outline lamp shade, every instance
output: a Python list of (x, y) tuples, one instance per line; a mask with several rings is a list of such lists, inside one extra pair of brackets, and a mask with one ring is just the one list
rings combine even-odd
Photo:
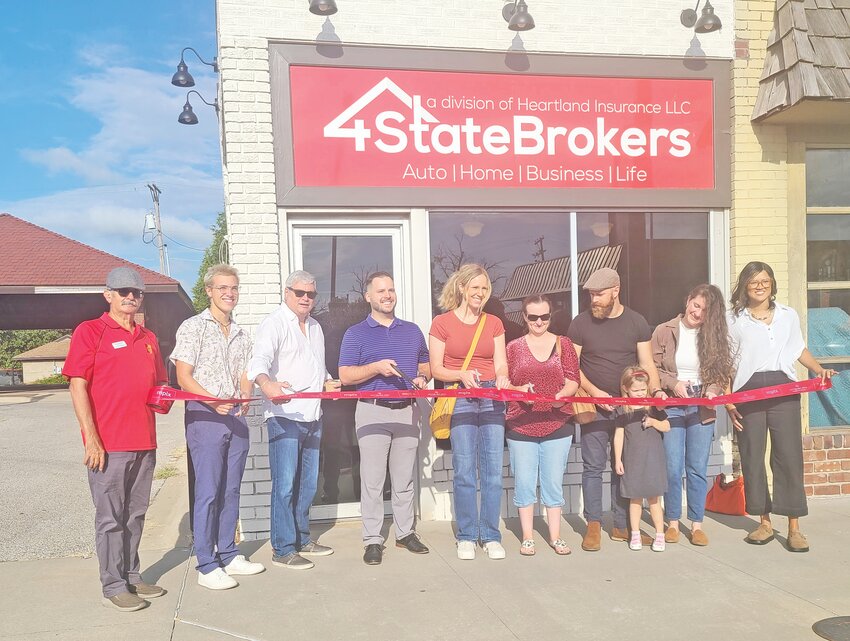
[(324, 16), (336, 14), (338, 9), (334, 0), (310, 0), (309, 11), (314, 14)]
[(187, 99), (182, 112), (178, 118), (178, 122), (182, 124), (189, 125), (193, 125), (198, 124), (198, 118), (194, 112), (192, 106)]
[(696, 33), (709, 33), (721, 29), (722, 24), (719, 18), (715, 15), (713, 5), (707, 0), (702, 10), (702, 14), (696, 24), (694, 29)]
[(527, 31), (533, 29), (535, 25), (533, 18), (528, 12), (528, 8), (525, 0), (518, 0), (515, 7), (515, 10), (508, 24), (508, 29), (515, 31)]
[(181, 87), (191, 87), (195, 85), (195, 82), (192, 76), (188, 71), (188, 67), (182, 59), (181, 60), (177, 67), (177, 70), (172, 77), (171, 83), (176, 86)]

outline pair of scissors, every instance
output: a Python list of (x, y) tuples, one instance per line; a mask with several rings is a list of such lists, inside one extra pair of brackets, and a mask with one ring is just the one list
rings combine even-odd
[[(403, 372), (396, 365), (392, 365), (393, 370), (397, 373), (397, 375), (403, 379), (411, 388), (415, 390), (420, 388), (414, 383), (412, 379)], [(432, 403), (430, 399), (424, 398), (425, 402), (430, 406), (433, 407)], [(412, 400), (418, 400), (417, 398)]]

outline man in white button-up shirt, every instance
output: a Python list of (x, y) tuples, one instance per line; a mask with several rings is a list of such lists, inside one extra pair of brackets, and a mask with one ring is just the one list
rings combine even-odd
[(325, 556), (333, 553), (332, 549), (311, 540), (309, 530), (309, 510), (317, 488), (322, 423), (320, 400), (298, 399), (283, 402), (270, 399), (295, 392), (339, 389), (339, 381), (331, 381), (326, 368), (323, 332), (318, 322), (310, 316), (317, 295), (315, 278), (307, 272), (299, 270), (290, 274), (285, 283), (284, 304), (260, 323), (256, 333), (253, 354), (248, 366), (248, 378), (257, 384), (265, 396), (264, 415), (268, 431), (269, 457), (272, 479), (271, 522), (271, 542), (273, 550), (273, 564), (290, 569), (310, 569), (314, 564), (303, 556)]

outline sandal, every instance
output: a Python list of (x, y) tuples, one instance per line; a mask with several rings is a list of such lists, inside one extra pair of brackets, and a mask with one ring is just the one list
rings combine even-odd
[(555, 540), (551, 543), (551, 546), (558, 555), (567, 555), (571, 554), (571, 549), (569, 548), (564, 540), (559, 538)]
[(522, 541), (520, 549), (520, 554), (526, 556), (531, 556), (535, 555), (535, 543), (533, 539), (528, 539)]

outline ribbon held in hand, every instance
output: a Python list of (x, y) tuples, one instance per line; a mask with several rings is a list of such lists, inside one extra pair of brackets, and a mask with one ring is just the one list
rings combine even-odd
[[(715, 406), (750, 402), (805, 393), (823, 391), (831, 389), (831, 381), (816, 378), (717, 396), (713, 398), (668, 398), (596, 397), (562, 397), (558, 402), (578, 402), (619, 406)], [(326, 392), (298, 392), (275, 397), (271, 400), (315, 399), (334, 400), (385, 399), (389, 400), (431, 398), (483, 398), (500, 401), (535, 402), (554, 402), (556, 398), (536, 393), (492, 388), (452, 389), (342, 391)], [(261, 397), (224, 399), (194, 394), (166, 386), (157, 386), (150, 389), (147, 402), (155, 412), (167, 413), (174, 401), (179, 400), (212, 403), (247, 403), (265, 400)]]

